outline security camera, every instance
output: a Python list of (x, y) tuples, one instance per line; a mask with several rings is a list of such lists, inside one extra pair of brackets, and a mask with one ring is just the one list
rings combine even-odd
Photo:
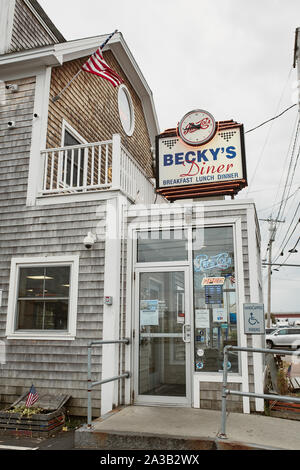
[(8, 84), (7, 86), (6, 84), (6, 89), (11, 91), (13, 92), (17, 92), (19, 88), (17, 84)]
[(91, 249), (96, 241), (96, 236), (91, 232), (89, 232), (86, 237), (85, 237), (83, 242), (86, 249)]
[(7, 124), (8, 128), (11, 129), (15, 127), (16, 125), (15, 121), (9, 121)]

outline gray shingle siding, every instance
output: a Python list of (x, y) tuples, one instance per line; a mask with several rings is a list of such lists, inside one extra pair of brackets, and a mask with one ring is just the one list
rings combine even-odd
[[(93, 339), (102, 339), (104, 264), (105, 241), (99, 241), (92, 251), (85, 250), (82, 242), (88, 231), (95, 230), (99, 221), (105, 226), (106, 214), (106, 202), (84, 202), (34, 207), (26, 207), (27, 186), (31, 140), (31, 130), (35, 85), (35, 79), (16, 80), (20, 87), (21, 94), (11, 95), (2, 108), (0, 123), (1, 154), (0, 161), (0, 288), (3, 292), (2, 306), (0, 308), (0, 338), (6, 344), (6, 364), (0, 366), (0, 403), (5, 404), (11, 403), (28, 389), (33, 381), (39, 392), (50, 390), (54, 393), (67, 393), (71, 395), (70, 410), (73, 414), (86, 415), (87, 344)], [(12, 257), (58, 256), (79, 254), (79, 277), (76, 339), (72, 341), (10, 340), (5, 339), (8, 299), (10, 266)], [(94, 351), (93, 368), (93, 380), (101, 373), (101, 347)], [(99, 417), (100, 401), (100, 392), (96, 389), (93, 399), (94, 415)], [(11, 118), (17, 120), (17, 128), (11, 131), (7, 130), (6, 121)], [(26, 115), (22, 113), (26, 106)], [(26, 88), (26, 94), (21, 92)]]

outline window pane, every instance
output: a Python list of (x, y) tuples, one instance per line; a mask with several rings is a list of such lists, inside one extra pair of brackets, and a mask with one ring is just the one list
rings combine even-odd
[[(197, 245), (193, 252), (194, 274), (194, 297), (195, 319), (195, 371), (218, 372), (223, 371), (223, 350), (226, 345), (237, 345), (237, 314), (235, 284), (234, 262), (233, 227), (213, 227), (213, 228), (194, 229), (193, 240), (203, 240), (201, 247)], [(238, 354), (230, 354), (228, 368), (232, 372), (238, 372)], [(225, 278), (223, 284), (205, 286), (202, 281), (207, 278), (221, 278)]]
[(44, 271), (44, 267), (40, 266), (41, 267), (36, 267), (20, 268), (19, 273), (19, 288), (18, 297), (43, 297), (44, 278), (45, 276)]
[(184, 230), (176, 230), (168, 231), (164, 231), (142, 232), (138, 233), (138, 262), (153, 262), (176, 261), (186, 261), (188, 257), (187, 239)]
[(18, 314), (17, 329), (28, 330), (43, 329), (40, 327), (41, 319), (43, 318), (44, 302), (42, 302), (31, 300), (25, 300), (27, 301), (21, 300), (23, 301), (18, 301)]
[[(83, 185), (84, 161), (84, 149), (74, 149), (76, 150), (71, 150), (67, 152), (67, 159), (66, 184), (74, 187)], [(81, 145), (82, 143), (72, 135), (65, 129), (64, 142), (65, 147), (77, 145)], [(62, 174), (62, 179), (64, 182), (64, 165), (63, 163)], [(73, 174), (72, 178), (71, 182), (71, 175)], [(73, 173), (72, 172), (72, 166), (73, 168)]]
[(43, 302), (31, 300), (23, 300), (18, 302), (18, 315), (17, 330), (67, 330), (68, 322), (68, 301), (61, 301)]
[(64, 142), (64, 146), (72, 146), (79, 145), (82, 143), (72, 135), (66, 130), (65, 129)]
[(28, 267), (20, 268), (17, 310), (17, 316), (16, 327), (20, 330), (67, 330), (68, 326), (68, 314), (71, 266), (40, 266), (38, 267)]
[(131, 106), (127, 93), (123, 88), (121, 91), (120, 89), (119, 100), (119, 111), (121, 122), (125, 131), (127, 134), (130, 132), (132, 124), (132, 113)]
[(69, 295), (70, 277), (70, 266), (63, 266), (61, 267), (47, 267), (46, 270), (45, 291), (44, 294), (45, 297), (67, 297), (67, 299)]

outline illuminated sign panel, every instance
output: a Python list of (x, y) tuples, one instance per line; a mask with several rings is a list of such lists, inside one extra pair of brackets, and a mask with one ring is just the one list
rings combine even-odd
[(232, 127), (219, 125), (218, 129), (214, 137), (207, 143), (197, 146), (187, 145), (176, 132), (164, 133), (157, 137), (156, 149), (157, 157), (157, 187), (159, 192), (167, 196), (171, 195), (170, 199), (176, 199), (176, 195), (191, 197), (197, 195), (201, 196), (201, 193), (214, 192), (218, 194), (234, 194), (247, 185), (244, 144), (243, 126), (232, 122)]

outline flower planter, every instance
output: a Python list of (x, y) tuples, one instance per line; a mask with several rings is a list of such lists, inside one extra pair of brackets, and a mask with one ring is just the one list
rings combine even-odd
[(39, 413), (34, 414), (28, 417), (19, 412), (11, 412), (16, 406), (25, 406), (25, 399), (28, 394), (25, 394), (7, 409), (0, 411), (0, 435), (2, 434), (21, 437), (44, 437), (46, 438), (55, 434), (63, 428), (65, 424), (65, 410), (63, 406), (70, 397), (65, 395), (61, 396), (51, 397), (51, 395), (44, 396), (41, 396), (37, 406), (31, 408), (42, 408), (43, 410)]
[(272, 417), (276, 417), (289, 419), (294, 420), (299, 420), (300, 422), (300, 404), (284, 402), (276, 401), (275, 404), (273, 400), (269, 402), (270, 406), (270, 416)]

